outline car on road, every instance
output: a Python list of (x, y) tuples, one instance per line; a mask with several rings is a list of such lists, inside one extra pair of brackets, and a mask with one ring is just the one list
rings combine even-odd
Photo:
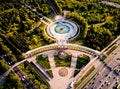
[(101, 79), (100, 82), (101, 84), (103, 81), (103, 79)]
[(71, 88), (73, 88), (74, 84), (74, 81), (72, 81), (69, 86)]

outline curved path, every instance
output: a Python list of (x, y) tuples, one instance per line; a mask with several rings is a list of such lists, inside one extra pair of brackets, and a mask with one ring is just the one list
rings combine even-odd
[(47, 0), (48, 4), (52, 7), (51, 8), (53, 11), (55, 15), (59, 15), (59, 13), (53, 3), (52, 0)]
[(44, 18), (45, 19), (49, 22), (52, 22), (52, 20), (48, 18), (41, 13), (40, 13), (35, 9), (34, 9), (30, 6), (26, 4), (24, 4), (25, 6), (35, 13), (41, 16), (43, 18), (40, 19), (41, 21), (42, 22), (47, 25), (49, 24), (47, 22), (42, 19)]
[(9, 73), (10, 72), (14, 69), (13, 68), (25, 62), (26, 61), (30, 62), (34, 60), (35, 60), (36, 56), (41, 55), (39, 54), (44, 54), (44, 52), (41, 52), (41, 53), (34, 55), (23, 60), (14, 64), (11, 68), (10, 66), (10, 70), (9, 68), (5, 73), (0, 76), (0, 84), (2, 81)]
[(102, 1), (102, 3), (113, 6), (117, 8), (120, 8), (120, 4), (112, 2), (106, 1)]
[(40, 47), (29, 51), (23, 54), (25, 57), (26, 58), (32, 56), (41, 52), (48, 51), (48, 50), (61, 49), (68, 48), (69, 49), (81, 51), (92, 55), (98, 55), (101, 53), (98, 51), (84, 46), (80, 46), (75, 44), (72, 44), (68, 43), (70, 44), (66, 44), (61, 48), (62, 47), (59, 48), (57, 43), (53, 43), (55, 44), (52, 44)]
[[(27, 52), (22, 55), (24, 55), (26, 59), (23, 60), (19, 62), (14, 65), (0, 77), (0, 82), (3, 78), (4, 80), (5, 75), (6, 77), (10, 71), (15, 67), (19, 65), (27, 60), (29, 60), (33, 58), (34, 57), (35, 57), (40, 53), (50, 50), (57, 49), (57, 44), (55, 44), (57, 43), (45, 46), (40, 47)], [(67, 45), (69, 49), (77, 50), (78, 51), (82, 51), (86, 53), (90, 53), (94, 54), (99, 55), (99, 52), (90, 48), (86, 47), (73, 44), (66, 44), (66, 47)]]
[[(33, 55), (31, 55), (31, 57), (29, 57), (15, 64), (15, 65), (12, 66), (8, 71), (5, 72), (0, 78), (0, 81), (5, 78), (5, 76), (7, 76), (8, 74), (15, 67), (26, 61), (26, 60), (29, 61), (29, 62), (36, 59), (35, 58), (37, 55), (40, 55), (40, 54), (46, 54), (47, 53), (47, 54), (50, 54), (51, 53), (50, 51), (49, 52), (45, 52), (43, 50), (40, 52), (36, 54)], [(75, 45), (75, 44), (68, 44), (69, 46), (72, 46), (74, 48), (75, 47), (84, 49), (83, 48), (89, 51), (91, 51), (96, 53), (99, 54), (99, 52), (95, 50), (89, 48), (88, 47), (83, 47), (83, 46)], [(70, 74), (74, 74), (71, 71), (73, 71), (74, 69), (73, 66), (75, 67), (75, 65), (74, 64), (71, 64), (71, 67), (70, 68), (67, 68), (69, 70), (69, 74), (68, 77), (64, 78), (67, 79), (69, 82), (65, 82), (65, 85), (67, 85), (70, 81), (73, 81), (73, 78), (71, 76), (70, 81), (69, 81), (69, 78), (68, 77), (70, 77)], [(63, 78), (61, 78), (58, 75), (55, 75), (56, 76), (56, 78), (55, 78), (49, 83), (54, 85), (54, 81), (57, 81), (57, 79), (61, 81), (65, 80)], [(83, 73), (84, 71), (88, 69), (88, 66), (86, 66), (86, 68), (83, 69), (83, 71), (80, 72), (78, 75), (78, 76), (76, 76), (74, 80), (78, 80), (80, 76), (82, 75), (81, 73)], [(53, 71), (57, 71), (59, 68), (54, 68), (55, 67), (55, 65), (53, 61), (54, 61), (53, 58), (52, 58), (52, 60), (49, 61), (52, 63), (51, 65), (53, 65), (52, 68), (51, 68)], [(53, 45), (54, 46), (58, 44), (52, 44), (52, 45), (44, 46), (39, 48), (36, 48), (40, 50), (40, 48), (48, 47), (47, 51), (49, 49), (49, 50), (53, 50), (51, 49)], [(32, 52), (36, 51), (36, 49), (26, 52), (30, 54)], [(95, 59), (94, 60), (91, 60), (91, 62), (88, 65), (95, 64), (93, 63), (95, 61)], [(72, 58), (73, 60), (71, 61), (71, 63), (74, 63), (74, 61), (77, 60)], [(76, 49), (75, 50), (73, 49), (73, 51), (71, 51), (71, 53), (75, 53), (76, 54), (75, 52), (72, 52), (75, 51)], [(79, 52), (81, 52), (80, 50), (77, 50), (77, 53), (79, 54)], [(51, 59), (51, 57), (53, 57), (53, 55), (50, 55), (49, 58)], [(53, 47), (55, 49), (56, 47)], [(56, 72), (53, 73), (56, 74)], [(59, 77), (58, 79), (57, 77)], [(89, 54), (89, 55), (91, 55)], [(68, 49), (69, 50), (69, 49)], [(56, 50), (55, 50), (56, 51)], [(83, 52), (84, 53), (84, 52)]]
[(17, 66), (26, 61), (28, 59), (26, 59), (21, 61), (17, 63), (16, 63), (9, 69), (2, 75), (0, 77), (0, 82), (2, 82), (2, 81), (9, 73), (9, 71), (10, 73), (12, 69)]

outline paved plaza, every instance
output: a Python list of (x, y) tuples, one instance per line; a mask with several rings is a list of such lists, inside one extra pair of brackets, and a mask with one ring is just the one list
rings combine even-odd
[[(59, 70), (64, 67), (57, 67), (56, 67), (54, 59), (54, 55), (56, 52), (56, 50), (49, 50), (51, 51), (47, 51), (36, 55), (40, 55), (43, 54), (48, 55), (49, 62), (50, 62), (51, 69), (53, 73), (53, 77), (54, 76), (50, 81), (48, 81), (50, 84), (52, 89), (66, 89), (70, 86), (68, 85), (73, 81), (77, 81), (75, 80), (79, 78), (77, 77), (73, 77), (74, 71), (76, 69), (76, 65), (77, 57), (78, 55), (83, 54), (88, 55), (91, 59), (92, 57), (92, 56), (82, 52), (73, 50), (66, 50), (66, 52), (68, 52), (72, 54), (71, 66), (69, 67), (65, 67), (67, 69), (68, 73), (67, 75), (63, 77), (59, 75)], [(31, 62), (35, 60), (36, 58), (36, 56), (32, 57), (34, 58), (28, 58), (28, 61)], [(88, 68), (86, 67), (83, 69), (87, 71)], [(92, 58), (90, 63), (91, 65), (92, 60)], [(83, 74), (84, 73), (80, 74), (79, 76)]]

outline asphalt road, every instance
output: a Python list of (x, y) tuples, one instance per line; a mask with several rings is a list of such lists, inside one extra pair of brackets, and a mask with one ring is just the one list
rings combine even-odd
[(120, 4), (112, 2), (106, 1), (102, 1), (102, 3), (107, 4), (113, 6), (117, 8), (120, 8)]
[(23, 72), (16, 67), (12, 69), (14, 70), (14, 72), (18, 75), (23, 83), (26, 87), (28, 89), (34, 89), (33, 86), (33, 82), (30, 80), (29, 79)]
[[(117, 58), (120, 58), (120, 45), (116, 48), (118, 49), (116, 49), (106, 58), (105, 63), (104, 61), (101, 65), (100, 63), (100, 66), (96, 69), (99, 70), (99, 74), (94, 77), (93, 80), (91, 80), (89, 84), (84, 88), (89, 89), (113, 89), (113, 85), (114, 86), (120, 82), (120, 74), (119, 76), (116, 72), (115, 74), (115, 68), (119, 69), (119, 66), (118, 66), (120, 63), (120, 62), (117, 61), (119, 60), (116, 61)], [(101, 67), (101, 70), (98, 69)], [(77, 88), (80, 89), (82, 88)], [(86, 80), (85, 82), (87, 82)]]

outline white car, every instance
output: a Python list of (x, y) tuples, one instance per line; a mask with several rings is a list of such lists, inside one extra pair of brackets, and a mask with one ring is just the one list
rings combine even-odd
[(71, 87), (69, 88), (73, 88), (74, 84), (74, 81), (72, 81), (69, 86)]

